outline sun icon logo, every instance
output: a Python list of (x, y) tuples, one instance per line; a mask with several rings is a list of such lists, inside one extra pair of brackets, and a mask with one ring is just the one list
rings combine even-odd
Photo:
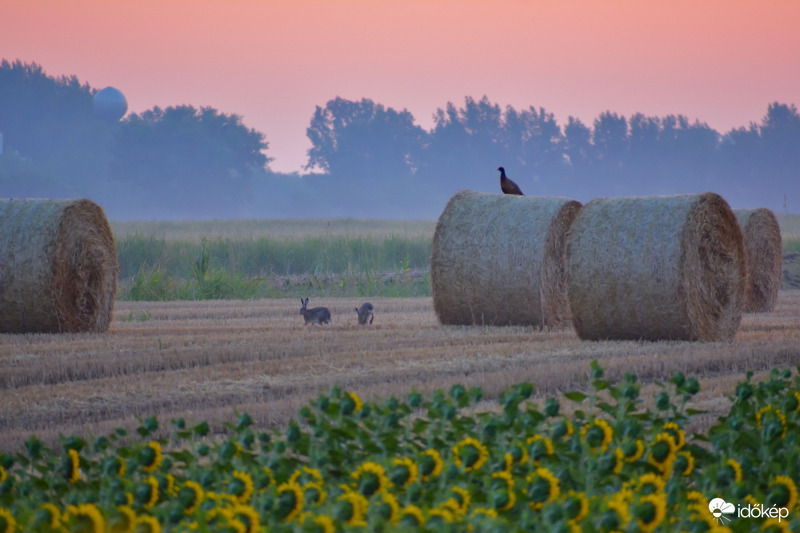
[(730, 521), (732, 519), (722, 515), (727, 514), (731, 514), (735, 513), (735, 505), (727, 502), (721, 498), (714, 498), (709, 503), (709, 510), (718, 522)]

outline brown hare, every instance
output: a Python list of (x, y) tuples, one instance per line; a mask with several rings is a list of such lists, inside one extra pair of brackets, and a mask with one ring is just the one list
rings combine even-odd
[(309, 300), (307, 297), (304, 301), (301, 297), (301, 308), (300, 313), (304, 318), (306, 325), (310, 323), (321, 324), (332, 324), (331, 314), (328, 308), (324, 307), (318, 307), (310, 309), (307, 309), (307, 305)]
[(355, 310), (358, 316), (358, 325), (366, 325), (368, 318), (371, 325), (374, 318), (374, 308), (371, 303), (367, 302), (367, 303), (362, 304), (360, 308), (356, 308)]

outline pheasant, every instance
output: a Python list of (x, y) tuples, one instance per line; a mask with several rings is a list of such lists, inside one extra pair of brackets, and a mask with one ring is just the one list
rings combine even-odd
[(500, 179), (500, 183), (503, 194), (518, 195), (523, 195), (522, 191), (516, 183), (507, 177), (505, 171), (504, 167), (500, 167), (497, 169), (501, 172)]

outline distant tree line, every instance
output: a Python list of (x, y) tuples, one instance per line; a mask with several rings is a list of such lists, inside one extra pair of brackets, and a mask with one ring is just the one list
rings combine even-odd
[(4, 148), (0, 163), (0, 194), (6, 197), (44, 196), (49, 197), (90, 196), (115, 207), (125, 217), (170, 218), (185, 216), (220, 217), (231, 216), (251, 199), (255, 177), (262, 176), (269, 161), (265, 153), (268, 147), (263, 134), (245, 127), (238, 115), (227, 115), (209, 107), (177, 106), (164, 109), (157, 107), (140, 114), (131, 114), (119, 122), (110, 123), (96, 116), (93, 109), (93, 97), (97, 91), (73, 77), (49, 77), (39, 65), (4, 61), (0, 65), (0, 131), (3, 135)]
[(771, 103), (761, 123), (735, 129), (722, 135), (704, 123), (679, 115), (656, 117), (638, 113), (628, 118), (612, 112), (601, 113), (590, 126), (571, 116), (563, 128), (545, 108), (517, 110), (510, 106), (503, 109), (485, 97), (479, 100), (467, 96), (463, 108), (450, 103), (434, 114), (434, 126), (429, 132), (416, 125), (409, 111), (398, 112), (367, 99), (355, 102), (337, 98), (316, 109), (307, 133), (313, 144), (307, 168), (319, 168), (333, 178), (353, 181), (365, 186), (388, 188), (394, 182), (400, 192), (411, 184), (435, 196), (462, 188), (498, 191), (496, 167), (503, 165), (528, 194), (593, 197), (614, 195), (665, 194), (711, 190), (741, 191), (748, 201), (776, 206), (785, 194), (800, 202), (800, 115), (794, 105)]
[(96, 90), (74, 77), (49, 77), (39, 65), (5, 61), (0, 64), (0, 126), (5, 146), (0, 161), (0, 189), (2, 196), (86, 196), (101, 202), (116, 218), (334, 217), (436, 218), (453, 192), (464, 188), (499, 192), (497, 167), (502, 165), (527, 194), (568, 196), (584, 201), (596, 196), (682, 193), (714, 190), (738, 206), (766, 206), (779, 211), (787, 197), (789, 211), (800, 212), (800, 114), (795, 106), (771, 102), (762, 121), (721, 134), (704, 123), (679, 115), (656, 117), (638, 113), (628, 118), (609, 111), (601, 114), (589, 125), (571, 116), (563, 126), (544, 107), (519, 110), (468, 96), (461, 108), (451, 102), (434, 113), (434, 126), (428, 131), (416, 124), (413, 115), (364, 99), (357, 101), (336, 98), (315, 109), (307, 131), (311, 145), (305, 174), (281, 175), (270, 171), (265, 135), (243, 125), (241, 116), (223, 114), (210, 107), (177, 106), (131, 114), (113, 124), (96, 117), (91, 104)]

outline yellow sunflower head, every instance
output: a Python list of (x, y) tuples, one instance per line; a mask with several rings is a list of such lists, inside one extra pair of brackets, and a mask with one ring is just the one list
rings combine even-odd
[(439, 476), (441, 474), (444, 464), (440, 454), (436, 449), (431, 448), (421, 453), (419, 461), (419, 472), (423, 481), (428, 481), (430, 478)]
[(140, 457), (142, 467), (146, 472), (151, 473), (158, 469), (163, 461), (162, 449), (161, 444), (157, 441), (151, 441), (142, 451)]
[(658, 492), (641, 496), (634, 508), (635, 517), (640, 531), (647, 533), (656, 529), (666, 518), (667, 500), (666, 494), (662, 492)]
[(290, 483), (283, 483), (277, 487), (278, 499), (277, 509), (279, 517), (286, 522), (290, 522), (301, 513), (304, 505), (304, 495), (301, 486), (295, 482)]
[(539, 467), (525, 479), (529, 482), (527, 492), (531, 507), (535, 509), (541, 509), (545, 504), (556, 500), (560, 493), (560, 483), (558, 478), (548, 468)]
[(465, 472), (477, 470), (488, 460), (488, 450), (481, 442), (474, 438), (468, 437), (459, 442), (456, 446), (453, 447), (454, 461), (457, 466), (464, 468)]

